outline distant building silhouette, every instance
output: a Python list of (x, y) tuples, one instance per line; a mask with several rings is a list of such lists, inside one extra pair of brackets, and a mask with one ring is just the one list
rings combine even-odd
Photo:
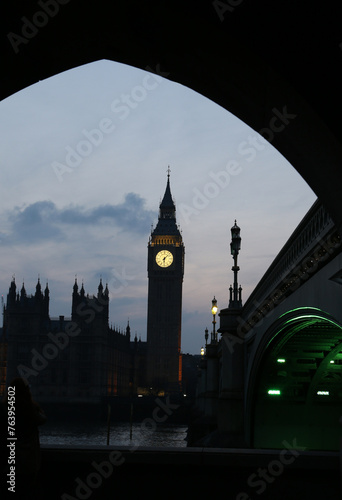
[(16, 290), (14, 278), (11, 283), (4, 312), (4, 334), (8, 340), (8, 362), (7, 381), (19, 375), (28, 379), (31, 385), (33, 397), (45, 402), (86, 402), (97, 403), (107, 396), (126, 395), (135, 390), (133, 383), (138, 378), (131, 370), (138, 363), (133, 363), (132, 357), (136, 351), (135, 342), (130, 342), (130, 328), (128, 324), (124, 333), (108, 326), (109, 293), (108, 287), (104, 288), (100, 279), (97, 296), (86, 295), (83, 284), (79, 292), (76, 279), (73, 287), (71, 319), (60, 315), (58, 319), (49, 317), (49, 290), (47, 284), (43, 294), (38, 278), (35, 295), (27, 296), (24, 283), (19, 294)]

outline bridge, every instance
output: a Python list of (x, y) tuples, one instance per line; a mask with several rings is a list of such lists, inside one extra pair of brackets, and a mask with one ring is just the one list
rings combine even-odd
[(198, 404), (204, 415), (211, 418), (213, 428), (216, 419), (217, 433), (231, 445), (242, 445), (260, 448), (281, 448), (283, 440), (295, 440), (306, 449), (339, 450), (340, 425), (339, 420), (342, 415), (342, 288), (342, 248), (340, 235), (333, 221), (318, 199), (305, 216), (274, 260), (243, 306), (241, 302), (232, 300), (227, 308), (220, 311), (220, 341), (215, 339), (208, 345), (202, 363)]

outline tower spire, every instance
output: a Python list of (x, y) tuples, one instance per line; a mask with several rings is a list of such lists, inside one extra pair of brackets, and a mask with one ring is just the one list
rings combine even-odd
[(159, 205), (159, 211), (158, 222), (154, 230), (151, 226), (151, 241), (154, 243), (158, 242), (159, 243), (165, 244), (165, 240), (161, 237), (166, 235), (173, 239), (173, 243), (177, 242), (181, 242), (181, 234), (176, 222), (176, 207), (173, 199), (171, 194), (170, 181), (170, 173), (171, 169), (168, 166), (167, 173), (167, 182), (165, 192), (162, 200)]
[(103, 291), (102, 277), (101, 275), (100, 280), (98, 287), (98, 296), (100, 296), (101, 295)]
[(162, 200), (160, 204), (160, 211), (159, 218), (174, 218), (175, 220), (175, 210), (176, 210), (174, 202), (171, 194), (170, 181), (170, 167), (168, 167), (167, 172), (167, 183), (165, 192)]

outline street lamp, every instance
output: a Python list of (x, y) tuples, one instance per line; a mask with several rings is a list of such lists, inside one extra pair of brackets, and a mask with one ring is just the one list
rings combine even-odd
[(205, 331), (205, 345), (207, 348), (208, 335), (209, 337), (208, 332), (208, 328), (206, 328)]
[(237, 225), (236, 220), (234, 225), (231, 229), (232, 240), (230, 244), (231, 249), (231, 253), (234, 259), (238, 254), (241, 248), (241, 244), (240, 229)]
[(217, 311), (218, 309), (217, 305), (217, 301), (214, 296), (213, 300), (212, 301), (212, 306), (211, 310), (213, 317), (213, 336), (212, 341), (215, 342), (216, 342), (216, 330), (215, 332), (216, 319), (215, 321)]
[(238, 308), (242, 305), (241, 296), (242, 288), (238, 289), (238, 280), (237, 278), (239, 269), (240, 269), (237, 263), (238, 261), (238, 255), (241, 248), (241, 243), (240, 228), (237, 224), (235, 219), (235, 223), (231, 230), (231, 241), (230, 245), (232, 258), (233, 256), (234, 264), (232, 270), (234, 274), (234, 280), (233, 287), (230, 287), (230, 307)]

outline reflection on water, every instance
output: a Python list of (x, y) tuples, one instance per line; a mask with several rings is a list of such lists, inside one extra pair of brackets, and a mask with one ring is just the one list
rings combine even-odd
[[(129, 423), (112, 423), (110, 429), (110, 444), (121, 446), (153, 446), (176, 447), (186, 447), (186, 440), (187, 425), (151, 425), (148, 423), (133, 423), (132, 428), (132, 440), (130, 440), (130, 427)], [(61, 423), (46, 423), (40, 430), (40, 443), (50, 445), (107, 445), (107, 429), (106, 425), (83, 423), (78, 424), (74, 423), (63, 424)]]

